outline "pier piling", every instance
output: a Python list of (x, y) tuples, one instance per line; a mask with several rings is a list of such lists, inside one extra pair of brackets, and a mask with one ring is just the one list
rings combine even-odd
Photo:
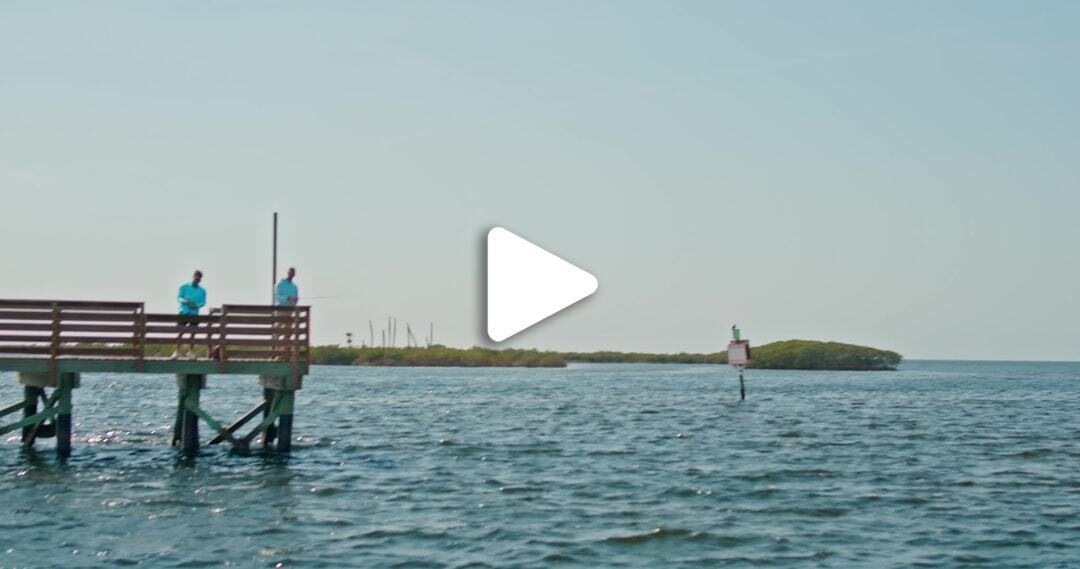
[(75, 386), (76, 379), (74, 373), (59, 373), (57, 392), (59, 392), (58, 411), (56, 422), (56, 434), (57, 442), (56, 447), (57, 455), (64, 460), (69, 457), (71, 453), (72, 419), (72, 392)]
[[(266, 421), (270, 414), (274, 398), (274, 393), (270, 388), (263, 387), (263, 396), (264, 404), (262, 414), (263, 420)], [(277, 428), (271, 423), (267, 428), (262, 439), (262, 444), (264, 448), (268, 448), (275, 439), (277, 435)]]
[[(42, 392), (41, 388), (29, 385), (24, 385), (23, 419), (26, 420), (37, 414), (38, 407), (37, 402)], [(22, 433), (21, 440), (24, 445), (28, 445), (32, 444), (32, 434), (34, 431), (34, 425), (28, 425), (22, 427)]]
[(277, 444), (279, 452), (291, 453), (292, 427), (293, 421), (292, 406), (293, 392), (287, 392), (288, 408), (288, 414), (282, 414), (279, 418), (279, 426), (277, 436)]
[[(57, 437), (57, 453), (60, 458), (67, 458), (71, 451), (71, 435), (72, 391), (80, 385), (80, 374), (67, 372), (25, 372), (19, 371), (18, 380), (24, 387), (23, 401), (0, 410), (0, 417), (19, 410), (23, 411), (21, 420), (11, 425), (0, 427), (0, 434), (21, 429), (21, 441), (25, 447), (32, 447), (37, 439)], [(46, 388), (52, 388), (52, 393), (47, 395)]]
[(276, 438), (278, 452), (290, 452), (292, 439), (295, 392), (302, 387), (302, 376), (297, 375), (279, 376), (265, 376), (260, 376), (259, 380), (269, 398), (265, 413), (264, 421), (268, 433), (264, 438), (264, 445), (268, 445)]
[(206, 386), (206, 376), (194, 374), (177, 374), (177, 382), (179, 390), (178, 403), (178, 415), (176, 423), (180, 426), (179, 433), (179, 440), (182, 454), (190, 457), (196, 454), (200, 445), (199, 440), (199, 430), (198, 425), (199, 417), (196, 411), (199, 407), (201, 390)]

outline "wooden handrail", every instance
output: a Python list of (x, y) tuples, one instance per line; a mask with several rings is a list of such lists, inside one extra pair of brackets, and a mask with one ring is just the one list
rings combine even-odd
[(218, 357), (222, 371), (230, 359), (245, 359), (289, 362), (294, 373), (305, 373), (310, 359), (310, 306), (284, 307), (253, 305), (226, 305), (211, 310), (209, 315), (183, 317), (173, 314), (146, 313), (143, 303), (45, 300), (0, 300), (0, 354), (44, 355), (54, 362), (60, 357), (86, 356), (136, 360), (138, 369), (142, 369), (150, 346), (174, 343), (178, 334), (204, 336), (210, 357)]
[(12, 299), (0, 299), (0, 309), (8, 308), (19, 309), (28, 309), (32, 308), (49, 309), (58, 304), (65, 308), (90, 310), (94, 309), (107, 310), (132, 310), (143, 307), (143, 303), (135, 302), (93, 301), (69, 300), (64, 301), (54, 300)]

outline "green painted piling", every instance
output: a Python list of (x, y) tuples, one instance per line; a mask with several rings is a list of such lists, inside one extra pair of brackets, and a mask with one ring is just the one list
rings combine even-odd
[(281, 400), (280, 404), (281, 414), (278, 420), (277, 445), (278, 451), (286, 453), (291, 452), (292, 431), (293, 423), (293, 412), (295, 391), (289, 390), (281, 392)]
[[(262, 415), (265, 421), (270, 414), (273, 406), (274, 398), (274, 392), (268, 388), (263, 388), (263, 398), (266, 403)], [(263, 433), (262, 444), (264, 448), (268, 448), (275, 438), (277, 433), (276, 425), (270, 424)]]
[(56, 449), (58, 457), (65, 459), (69, 457), (71, 453), (72, 419), (72, 394), (75, 383), (75, 374), (69, 373), (60, 373), (58, 379), (59, 398), (57, 402), (58, 412), (56, 419), (56, 436), (57, 440)]
[(198, 426), (199, 418), (198, 414), (191, 410), (192, 405), (197, 408), (199, 404), (201, 390), (205, 385), (206, 376), (194, 374), (179, 374), (177, 378), (180, 392), (178, 414), (180, 418), (180, 444), (182, 454), (189, 457), (196, 455), (199, 448), (199, 431)]
[[(23, 418), (26, 419), (36, 414), (38, 409), (37, 404), (41, 388), (24, 384), (24, 397)], [(24, 445), (32, 445), (33, 424), (22, 427), (22, 433), (21, 440)]]

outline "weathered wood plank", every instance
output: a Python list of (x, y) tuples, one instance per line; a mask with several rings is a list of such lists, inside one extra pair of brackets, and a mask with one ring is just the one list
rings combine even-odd
[(28, 310), (24, 311), (6, 310), (0, 309), (0, 320), (34, 320), (39, 321), (43, 320), (51, 322), (53, 316), (51, 311)]
[(228, 359), (250, 359), (257, 360), (288, 359), (290, 353), (285, 350), (239, 350), (227, 349)]
[(99, 336), (65, 335), (61, 332), (60, 341), (63, 343), (85, 343), (108, 344), (130, 344), (133, 340), (133, 335), (119, 336)]
[(10, 346), (0, 345), (0, 353), (15, 354), (49, 354), (52, 349), (48, 346), (27, 346), (23, 345), (19, 346)]
[(25, 426), (30, 426), (45, 420), (52, 418), (58, 414), (59, 409), (55, 407), (48, 407), (42, 411), (21, 420), (15, 423), (0, 427), (0, 436), (15, 431), (20, 430)]
[(134, 310), (143, 308), (143, 303), (135, 302), (93, 301), (65, 300), (61, 301), (41, 299), (0, 299), (0, 308), (45, 308), (50, 309), (57, 304), (62, 308), (67, 308), (117, 310)]
[(221, 307), (229, 313), (290, 313), (294, 311), (302, 313), (306, 313), (310, 311), (310, 307), (305, 305), (290, 307), (263, 305), (237, 304), (226, 304)]
[(294, 342), (290, 339), (275, 339), (267, 337), (263, 339), (239, 338), (229, 337), (226, 344), (227, 348), (233, 346), (243, 346), (248, 347), (252, 346), (269, 348), (274, 347), (291, 347)]
[(288, 316), (251, 315), (236, 315), (228, 314), (229, 324), (269, 325), (286, 325), (292, 323), (293, 319)]
[(14, 321), (0, 321), (0, 331), (7, 332), (18, 331), (39, 332), (43, 331), (48, 332), (52, 331), (52, 326), (51, 322)]
[(136, 318), (134, 314), (115, 313), (107, 312), (98, 313), (88, 312), (75, 312), (61, 311), (61, 322), (72, 321), (95, 322), (127, 322), (134, 323)]
[(136, 349), (129, 347), (122, 347), (110, 348), (100, 347), (96, 348), (74, 347), (61, 346), (60, 351), (61, 356), (91, 356), (134, 357), (137, 353)]
[[(167, 337), (147, 337), (142, 340), (142, 343), (148, 345), (173, 345), (177, 342), (176, 335), (174, 334)], [(196, 333), (195, 343), (203, 346), (206, 342), (205, 335), (203, 334)], [(189, 334), (185, 332), (182, 340), (181, 341), (186, 344), (191, 342)]]
[(201, 324), (206, 323), (217, 323), (220, 319), (215, 316), (200, 315), (198, 316), (182, 316), (175, 314), (147, 313), (145, 315), (147, 322), (154, 322), (177, 323), (182, 318), (188, 321), (195, 321)]
[(134, 334), (137, 328), (135, 325), (121, 324), (79, 324), (62, 322), (61, 327), (62, 332), (99, 333)]
[(33, 404), (33, 401), (28, 401), (24, 400), (0, 409), (0, 417), (16, 412), (25, 408)]
[(0, 342), (12, 342), (35, 343), (43, 342), (47, 343), (51, 341), (51, 335), (16, 335), (0, 334)]
[(266, 409), (269, 402), (264, 400), (251, 410), (239, 419), (231, 424), (225, 427), (225, 434), (221, 433), (207, 444), (214, 445), (224, 441), (226, 433), (232, 441), (231, 435), (241, 428), (242, 426), (261, 413)]
[(146, 325), (146, 334), (170, 334), (174, 335), (181, 332), (187, 333), (194, 330), (198, 333), (205, 333), (209, 332), (216, 333), (218, 328), (215, 326), (210, 326), (204, 323), (199, 323), (196, 327), (176, 325), (168, 326), (158, 325)]

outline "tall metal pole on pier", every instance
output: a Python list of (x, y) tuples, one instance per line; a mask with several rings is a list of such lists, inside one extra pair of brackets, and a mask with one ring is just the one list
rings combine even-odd
[(277, 264), (278, 242), (278, 212), (273, 212), (273, 233), (272, 256), (272, 269), (271, 292), (271, 300), (270, 304), (273, 305), (275, 298), (275, 288), (277, 281)]

